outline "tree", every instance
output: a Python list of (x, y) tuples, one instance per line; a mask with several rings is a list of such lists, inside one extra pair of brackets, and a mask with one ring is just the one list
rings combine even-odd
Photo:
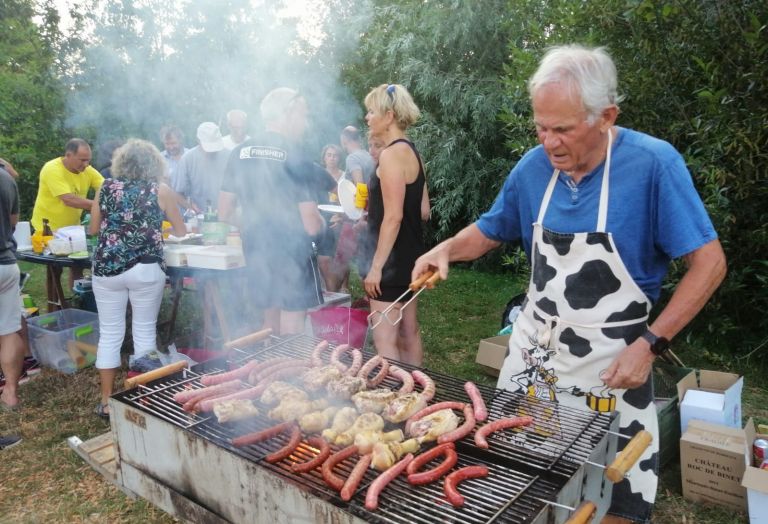
[[(63, 148), (62, 135), (64, 110), (62, 86), (57, 77), (57, 57), (56, 48), (61, 38), (58, 28), (58, 14), (51, 1), (37, 9), (31, 0), (4, 0), (0, 6), (0, 31), (4, 35), (0, 42), (0, 155), (13, 163), (20, 175), (19, 184), (22, 218), (30, 216), (37, 191), (37, 175), (43, 163), (61, 152)], [(40, 26), (33, 21), (36, 16), (41, 20)]]

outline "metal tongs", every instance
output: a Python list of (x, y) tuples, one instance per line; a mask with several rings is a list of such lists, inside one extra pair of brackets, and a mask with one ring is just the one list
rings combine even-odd
[[(408, 285), (409, 289), (392, 302), (388, 307), (381, 311), (372, 311), (367, 318), (370, 329), (375, 329), (385, 319), (393, 326), (397, 325), (403, 318), (402, 310), (406, 308), (425, 289), (433, 289), (440, 278), (439, 271), (427, 271)], [(413, 295), (400, 307), (396, 307), (401, 299), (404, 299), (410, 292)], [(397, 311), (397, 315), (394, 318), (389, 315), (393, 311)]]

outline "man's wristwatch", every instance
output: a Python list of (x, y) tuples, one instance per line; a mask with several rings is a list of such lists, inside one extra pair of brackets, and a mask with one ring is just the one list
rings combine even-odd
[(648, 329), (641, 335), (643, 339), (649, 342), (651, 351), (654, 355), (659, 356), (663, 355), (669, 348), (669, 340), (664, 337), (657, 336), (652, 332)]

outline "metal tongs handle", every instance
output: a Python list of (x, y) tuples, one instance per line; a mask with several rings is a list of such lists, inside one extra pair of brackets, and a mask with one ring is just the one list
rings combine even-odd
[[(375, 329), (385, 319), (393, 326), (397, 325), (402, 319), (403, 315), (402, 311), (425, 289), (433, 289), (440, 280), (440, 276), (438, 271), (427, 271), (408, 285), (409, 289), (392, 302), (388, 307), (381, 311), (372, 311), (367, 318), (370, 329)], [(405, 298), (409, 292), (413, 295), (400, 307), (396, 307), (401, 299)], [(389, 313), (397, 310), (397, 314), (393, 319)]]

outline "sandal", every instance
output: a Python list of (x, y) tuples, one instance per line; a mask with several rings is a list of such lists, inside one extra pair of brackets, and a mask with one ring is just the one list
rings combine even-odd
[(102, 419), (108, 421), (110, 418), (110, 413), (104, 410), (108, 409), (108, 405), (103, 404), (99, 402), (96, 407), (94, 411), (95, 414)]

